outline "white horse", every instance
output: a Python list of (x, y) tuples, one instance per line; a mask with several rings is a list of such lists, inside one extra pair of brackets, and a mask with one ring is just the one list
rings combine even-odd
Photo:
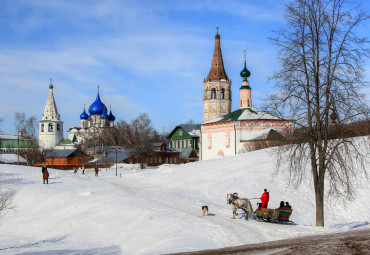
[(237, 193), (232, 193), (234, 194), (227, 194), (227, 204), (231, 204), (233, 215), (232, 219), (235, 219), (235, 216), (238, 216), (238, 213), (235, 211), (238, 209), (242, 209), (245, 213), (245, 220), (248, 220), (248, 213), (252, 215), (253, 215), (254, 211), (253, 212), (252, 206), (249, 200), (245, 198), (239, 198)]

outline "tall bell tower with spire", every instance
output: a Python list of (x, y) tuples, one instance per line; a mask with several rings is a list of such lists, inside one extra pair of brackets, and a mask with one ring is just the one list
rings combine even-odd
[(207, 121), (221, 117), (231, 112), (232, 97), (231, 92), (231, 81), (228, 77), (225, 71), (222, 55), (220, 41), (220, 36), (218, 32), (219, 28), (217, 26), (217, 33), (215, 37), (215, 44), (211, 68), (207, 78), (204, 79), (203, 115), (203, 122), (207, 122)]
[(41, 149), (51, 149), (63, 139), (63, 123), (60, 119), (60, 115), (58, 112), (54, 98), (53, 93), (53, 88), (52, 79), (50, 79), (49, 93), (44, 111), (43, 116), (42, 114), (42, 119), (39, 123), (39, 145)]

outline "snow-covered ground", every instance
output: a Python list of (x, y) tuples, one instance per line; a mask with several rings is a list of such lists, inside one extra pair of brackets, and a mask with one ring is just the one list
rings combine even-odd
[[(14, 191), (13, 208), (0, 218), (0, 254), (159, 254), (210, 249), (276, 240), (307, 235), (331, 233), (356, 228), (370, 228), (370, 182), (364, 178), (358, 185), (357, 197), (345, 205), (337, 202), (327, 205), (325, 209), (325, 228), (315, 227), (315, 205), (311, 181), (306, 181), (298, 188), (290, 187), (283, 176), (273, 177), (274, 161), (271, 148), (218, 159), (181, 165), (164, 165), (158, 168), (137, 169), (132, 165), (119, 165), (117, 177), (115, 167), (100, 172), (96, 178), (92, 170), (83, 175), (78, 172), (49, 169), (50, 174), (49, 185), (42, 185), (41, 168), (10, 165), (0, 165), (0, 183), (3, 191)], [(230, 205), (226, 204), (226, 193), (238, 192), (239, 196), (247, 198), (260, 197), (265, 187), (270, 191), (269, 208), (276, 208), (281, 200), (289, 201), (294, 210), (291, 218), (296, 224), (290, 225), (263, 223), (251, 219), (244, 221), (242, 212), (237, 219), (231, 219), (232, 214)], [(201, 205), (209, 205), (209, 215), (202, 217)], [(254, 210), (258, 200), (252, 200)]]

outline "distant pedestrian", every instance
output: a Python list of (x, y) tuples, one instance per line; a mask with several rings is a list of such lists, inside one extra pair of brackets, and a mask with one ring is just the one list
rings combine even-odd
[(42, 168), (43, 178), (43, 184), (45, 184), (45, 181), (47, 185), (48, 183), (49, 174), (47, 169), (45, 165), (44, 164)]
[(77, 174), (78, 169), (74, 167), (74, 173)]
[(99, 173), (98, 167), (96, 164), (95, 169), (95, 176), (98, 176), (98, 171)]
[(85, 173), (85, 169), (83, 164), (82, 166), (82, 175), (86, 174)]

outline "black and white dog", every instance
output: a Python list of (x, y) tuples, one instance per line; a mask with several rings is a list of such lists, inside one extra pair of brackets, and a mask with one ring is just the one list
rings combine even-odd
[(206, 213), (208, 216), (208, 206), (202, 206), (203, 217)]

